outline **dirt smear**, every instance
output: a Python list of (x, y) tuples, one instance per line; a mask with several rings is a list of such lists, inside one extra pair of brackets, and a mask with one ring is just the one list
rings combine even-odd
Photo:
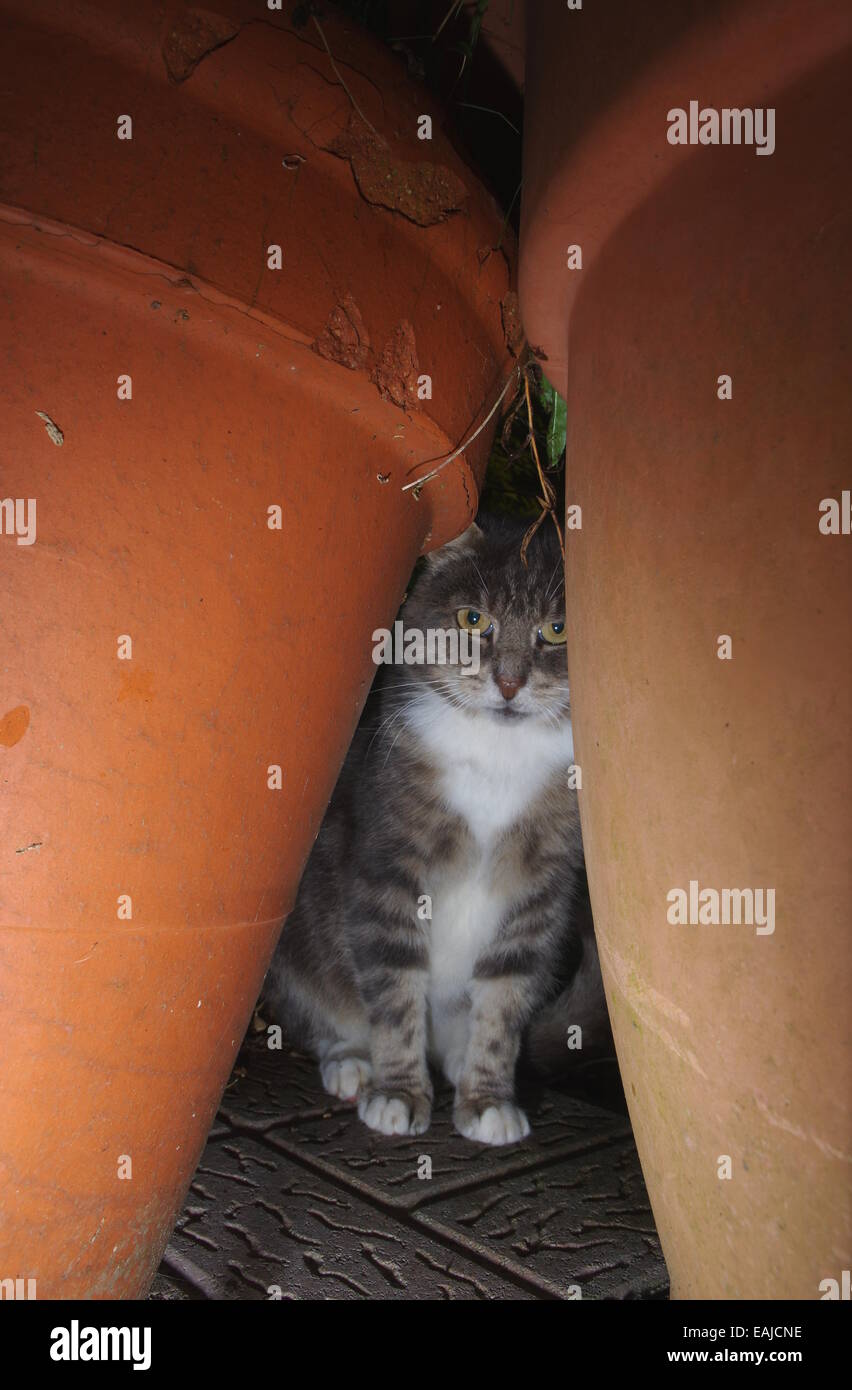
[(364, 126), (363, 122), (353, 113), (345, 130), (338, 134), (325, 148), (339, 157), (349, 161), (360, 193), (370, 204), (398, 212), (416, 224), (425, 227), (441, 222), (461, 208), (468, 195), (464, 184), (449, 168), (429, 162), (410, 162), (394, 158), (385, 142)]
[(501, 318), (505, 341), (508, 349), (514, 357), (518, 357), (522, 350), (525, 340), (518, 296), (514, 291), (508, 291), (500, 301)]
[(370, 340), (360, 312), (351, 293), (347, 292), (332, 311), (322, 332), (312, 344), (313, 350), (322, 357), (353, 370), (365, 368), (370, 347)]
[(29, 726), (30, 720), (30, 712), (27, 706), (17, 706), (0, 718), (0, 745), (7, 747), (12, 747), (20, 741)]
[(179, 84), (186, 80), (205, 56), (230, 41), (238, 34), (240, 26), (223, 16), (209, 11), (195, 8), (186, 10), (176, 17), (162, 45), (163, 58), (171, 81)]
[(419, 409), (417, 390), (419, 367), (413, 325), (407, 320), (402, 320), (393, 331), (374, 367), (371, 377), (384, 399), (403, 409)]

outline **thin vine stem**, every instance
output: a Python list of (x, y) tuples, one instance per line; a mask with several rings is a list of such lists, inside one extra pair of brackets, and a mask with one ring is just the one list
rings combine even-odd
[(435, 477), (447, 466), (463, 453), (485, 428), (496, 412), (503, 400), (509, 388), (521, 368), (516, 364), (493, 405), (483, 421), (464, 443), (447, 456), (433, 469), (428, 473), (417, 479), (403, 486), (402, 491), (407, 491), (420, 488)]
[(378, 132), (361, 109), (339, 70), (337, 66), (323, 30), (316, 15), (312, 13), (311, 18), (327, 53), (333, 70), (340, 84), (346, 93), (354, 109), (361, 119), (378, 139), (382, 140)]
[(535, 436), (532, 405), (529, 382), (529, 374), (525, 371), (523, 375), (525, 397), (530, 434), (529, 440), (543, 495), (537, 499), (542, 508), (541, 513), (525, 534), (521, 547), (521, 559), (526, 566), (526, 552), (533, 537), (547, 516), (551, 517), (556, 528), (564, 565), (565, 557), (565, 550), (563, 534), (556, 513), (556, 493), (551, 483), (546, 477), (542, 467)]

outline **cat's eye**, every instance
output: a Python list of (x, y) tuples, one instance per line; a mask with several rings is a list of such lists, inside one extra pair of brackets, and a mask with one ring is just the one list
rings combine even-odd
[(555, 622), (550, 622), (542, 624), (538, 631), (538, 635), (543, 642), (549, 645), (558, 645), (565, 644), (566, 639), (565, 623), (563, 619)]
[(458, 624), (462, 629), (472, 632), (476, 632), (484, 636), (490, 635), (493, 630), (493, 623), (490, 616), (474, 608), (465, 607), (457, 610), (456, 616)]

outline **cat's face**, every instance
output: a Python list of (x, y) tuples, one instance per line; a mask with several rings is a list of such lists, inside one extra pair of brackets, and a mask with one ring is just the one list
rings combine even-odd
[(565, 645), (565, 597), (562, 558), (552, 525), (543, 523), (527, 550), (527, 567), (520, 559), (521, 543), (526, 527), (502, 523), (484, 532), (474, 525), (459, 539), (430, 557), (401, 614), (406, 629), (466, 629), (477, 636), (479, 670), (459, 664), (424, 664), (410, 667), (410, 675), (474, 718), (501, 721), (507, 725), (532, 719), (557, 727), (570, 717), (570, 701)]

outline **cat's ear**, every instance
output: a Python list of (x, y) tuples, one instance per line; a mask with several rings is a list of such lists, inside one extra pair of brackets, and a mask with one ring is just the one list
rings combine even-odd
[(425, 557), (427, 567), (433, 572), (452, 559), (456, 559), (469, 552), (475, 552), (485, 535), (475, 521), (460, 535), (440, 548), (428, 553)]

